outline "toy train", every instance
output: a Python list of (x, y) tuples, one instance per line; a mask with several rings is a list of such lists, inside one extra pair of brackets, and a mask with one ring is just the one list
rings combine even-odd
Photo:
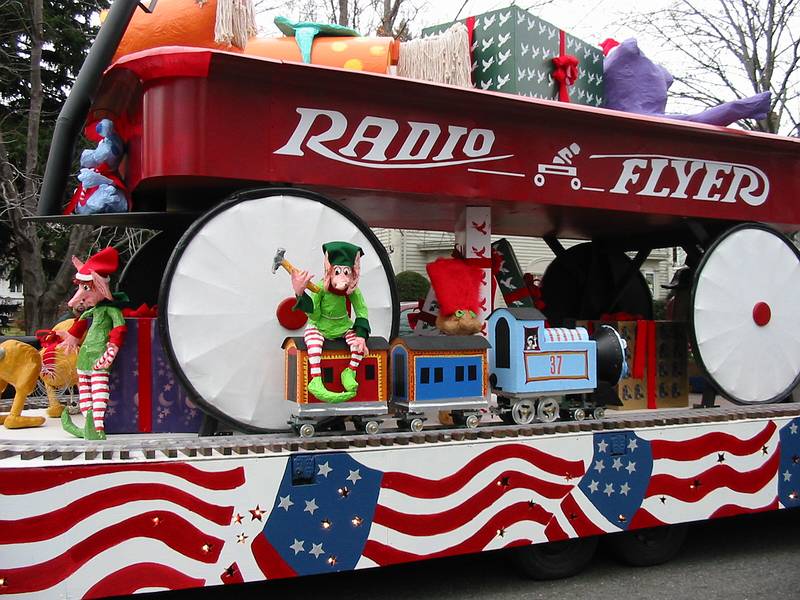
[[(308, 357), (303, 337), (289, 337), (284, 341), (286, 397), (291, 406), (289, 423), (300, 437), (311, 437), (319, 429), (341, 429), (345, 419), (350, 419), (358, 430), (370, 434), (379, 432), (383, 417), (392, 416), (400, 428), (416, 432), (422, 431), (427, 411), (448, 411), (455, 425), (473, 428), (478, 426), (482, 413), (489, 408), (492, 391), (497, 395), (497, 407), (490, 407), (506, 423), (528, 424), (535, 421), (550, 422), (560, 417), (582, 420), (588, 417), (602, 418), (606, 404), (620, 404), (612, 387), (626, 374), (625, 343), (611, 326), (600, 326), (591, 339), (585, 328), (549, 328), (539, 310), (528, 308), (497, 309), (488, 320), (488, 339), (478, 336), (410, 336), (397, 338), (389, 344), (385, 338), (373, 337), (367, 343), (369, 349), (357, 371), (360, 384), (356, 397), (336, 405), (322, 402), (308, 391)], [(339, 374), (348, 364), (350, 355), (344, 340), (327, 340), (323, 348), (322, 377), (329, 390), (340, 391)]]

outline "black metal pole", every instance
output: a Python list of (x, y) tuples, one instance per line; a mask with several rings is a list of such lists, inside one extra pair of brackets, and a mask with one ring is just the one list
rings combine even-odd
[(39, 216), (61, 215), (62, 209), (63, 193), (66, 186), (76, 143), (83, 127), (92, 101), (104, 72), (108, 67), (115, 52), (139, 3), (139, 0), (115, 0), (78, 74), (74, 84), (57, 119), (45, 171), (37, 212)]

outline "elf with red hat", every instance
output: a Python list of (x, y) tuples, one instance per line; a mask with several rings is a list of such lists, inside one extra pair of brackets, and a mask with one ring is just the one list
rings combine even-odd
[(483, 275), (482, 270), (461, 259), (453, 258), (440, 258), (426, 266), (439, 306), (439, 314), (436, 320), (436, 326), (442, 332), (449, 335), (468, 335), (478, 333), (483, 325), (477, 316), (480, 300), (480, 287)]
[[(297, 300), (294, 309), (307, 312), (309, 321), (304, 333), (308, 355), (310, 375), (308, 391), (322, 401), (332, 403), (343, 402), (355, 397), (358, 387), (355, 372), (367, 351), (366, 341), (370, 332), (366, 303), (358, 285), (360, 277), (360, 260), (364, 250), (348, 242), (337, 241), (323, 244), (322, 249), (325, 256), (325, 272), (323, 280), (318, 285), (319, 291), (310, 296), (305, 291), (313, 276), (306, 271), (293, 271), (292, 284)], [(324, 340), (345, 337), (351, 352), (350, 364), (340, 373), (344, 392), (334, 392), (326, 388), (321, 375), (321, 358)], [(356, 317), (353, 321), (349, 315), (348, 305), (352, 306)]]
[[(77, 270), (75, 279), (78, 289), (67, 305), (81, 315), (64, 335), (61, 347), (67, 351), (78, 352), (77, 365), (79, 388), (79, 407), (86, 420), (83, 431), (72, 422), (68, 411), (62, 412), (62, 426), (68, 433), (87, 439), (105, 439), (104, 426), (104, 417), (109, 394), (109, 370), (124, 339), (126, 328), (122, 312), (115, 302), (126, 300), (123, 293), (112, 295), (110, 288), (110, 277), (118, 268), (119, 256), (114, 248), (108, 247), (91, 257), (84, 263), (73, 255), (72, 260)], [(85, 335), (85, 339), (78, 349), (80, 339)]]

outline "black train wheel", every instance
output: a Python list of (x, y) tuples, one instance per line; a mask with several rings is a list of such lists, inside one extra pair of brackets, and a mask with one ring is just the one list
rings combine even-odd
[(310, 270), (321, 281), (323, 265), (322, 243), (337, 240), (351, 242), (363, 248), (360, 286), (368, 307), (372, 334), (390, 339), (397, 333), (399, 309), (392, 270), (387, 253), (370, 229), (347, 208), (316, 194), (295, 189), (262, 189), (236, 194), (201, 217), (183, 235), (170, 259), (161, 287), (159, 307), (162, 339), (178, 376), (207, 412), (243, 430), (257, 432), (287, 428), (290, 412), (285, 390), (284, 356), (281, 347), (285, 337), (302, 335), (302, 330), (287, 330), (279, 323), (276, 312), (278, 305), (293, 294), (289, 274), (282, 269), (272, 273), (273, 260), (279, 247), (286, 250), (285, 258), (298, 268)]
[[(604, 313), (623, 312), (640, 315), (647, 319), (652, 318), (652, 297), (645, 279), (638, 270), (631, 271), (632, 260), (622, 251), (603, 249), (591, 241), (570, 247), (556, 257), (547, 268), (542, 279), (542, 295), (546, 305), (544, 312), (553, 323), (560, 324), (565, 318), (586, 319), (598, 319)], [(623, 280), (632, 272), (630, 279), (624, 284)]]

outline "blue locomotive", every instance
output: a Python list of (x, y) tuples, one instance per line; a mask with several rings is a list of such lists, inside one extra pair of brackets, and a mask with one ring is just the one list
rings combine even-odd
[(625, 357), (625, 343), (613, 327), (605, 325), (599, 327), (591, 340), (586, 328), (578, 327), (573, 329), (548, 327), (544, 315), (535, 308), (502, 308), (494, 311), (489, 319), (489, 368), (492, 391), (497, 394), (497, 409), (504, 422), (526, 424), (537, 420), (547, 422), (553, 421), (561, 415), (576, 420), (582, 420), (587, 417), (602, 418), (607, 404), (621, 404), (612, 387), (628, 372)]

